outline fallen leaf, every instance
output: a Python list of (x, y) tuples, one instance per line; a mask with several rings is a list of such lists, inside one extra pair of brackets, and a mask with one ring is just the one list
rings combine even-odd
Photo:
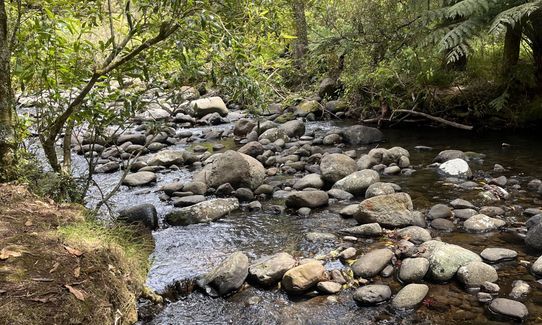
[(69, 253), (78, 257), (82, 255), (84, 253), (76, 249), (72, 248), (68, 246), (64, 246), (64, 247)]
[(25, 223), (25, 226), (29, 227), (33, 225), (32, 221), (31, 220), (27, 220)]
[(76, 267), (74, 270), (74, 275), (77, 279), (80, 275), (80, 267)]
[(15, 245), (11, 245), (11, 246), (4, 247), (0, 252), (0, 260), (6, 260), (11, 257), (20, 257), (22, 254), (22, 248), (19, 246)]
[(52, 273), (56, 271), (60, 265), (60, 264), (61, 263), (57, 262), (53, 265), (53, 268), (48, 272), (51, 273)]
[(71, 293), (75, 296), (78, 300), (85, 301), (85, 296), (83, 292), (82, 291), (71, 286), (66, 284), (65, 286), (69, 291)]

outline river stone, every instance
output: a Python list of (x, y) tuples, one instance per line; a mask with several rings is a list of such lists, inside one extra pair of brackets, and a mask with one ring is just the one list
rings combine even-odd
[(353, 218), (356, 213), (357, 213), (359, 208), (359, 204), (351, 204), (341, 209), (339, 213), (343, 218)]
[(406, 193), (394, 193), (396, 194), (382, 195), (367, 199), (361, 202), (359, 212), (354, 216), (360, 224), (376, 222), (384, 226), (395, 227), (403, 227), (416, 224), (415, 216), (412, 211), (413, 209), (413, 205), (410, 196)]
[(258, 138), (259, 142), (265, 139), (269, 140), (270, 142), (274, 142), (280, 139), (284, 141), (284, 142), (288, 142), (289, 138), (285, 131), (281, 129), (277, 128), (272, 128), (268, 130), (267, 130), (261, 134)]
[(334, 153), (336, 154), (329, 154), (323, 157), (320, 163), (320, 168), (323, 180), (332, 184), (353, 173), (357, 170), (357, 166), (355, 161), (351, 158), (343, 154)]
[(188, 195), (190, 196), (178, 197), (173, 199), (174, 206), (177, 207), (184, 207), (191, 206), (198, 203), (205, 201), (207, 199), (202, 195)]
[(135, 187), (136, 186), (142, 186), (156, 181), (156, 174), (152, 172), (148, 171), (140, 171), (142, 172), (131, 173), (133, 174), (128, 174), (123, 181), (123, 184), (126, 185)]
[(441, 219), (443, 218), (432, 220), (430, 224), (431, 228), (442, 231), (450, 232), (454, 230), (456, 228), (454, 223), (451, 220), (447, 219)]
[(391, 304), (393, 308), (398, 309), (410, 309), (414, 308), (420, 304), (429, 292), (429, 287), (424, 284), (416, 284), (412, 283), (402, 288), (393, 299)]
[(512, 283), (512, 289), (509, 295), (512, 299), (519, 300), (526, 298), (529, 293), (531, 289), (530, 285), (525, 281), (521, 280), (517, 280)]
[(323, 191), (315, 190), (310, 190), (308, 191), (303, 191), (293, 192), (289, 194), (286, 198), (285, 204), (289, 208), (298, 209), (304, 207), (315, 208), (327, 205), (329, 197), (327, 193)]
[(244, 118), (243, 118), (235, 122), (234, 131), (233, 129), (234, 135), (235, 135), (239, 137), (243, 137), (247, 135), (249, 133), (256, 127), (256, 123), (250, 119)]
[(247, 256), (241, 252), (236, 252), (231, 255), (210, 272), (198, 278), (196, 282), (198, 286), (205, 290), (206, 293), (214, 297), (223, 296), (239, 289), (244, 282), (248, 274), (249, 261)]
[(429, 269), (429, 261), (425, 258), (419, 257), (417, 258), (408, 258), (404, 259), (401, 263), (399, 274), (399, 279), (403, 282), (408, 283), (421, 281), (427, 273)]
[(274, 255), (262, 258), (254, 262), (249, 268), (249, 275), (252, 280), (261, 285), (266, 286), (270, 286), (275, 284), (281, 280), (283, 276), (287, 271), (295, 266), (296, 261), (290, 254), (283, 252)]
[(428, 241), (432, 239), (431, 235), (429, 231), (421, 227), (417, 226), (410, 226), (404, 228), (397, 231), (398, 235), (409, 240), (415, 244), (420, 244), (424, 242)]
[(240, 154), (241, 153), (254, 157), (256, 157), (264, 153), (264, 147), (260, 142), (256, 141), (251, 141), (246, 144), (237, 150)]
[(184, 164), (185, 158), (185, 154), (183, 151), (165, 150), (152, 155), (147, 161), (148, 166), (161, 166), (168, 167), (172, 165), (181, 166)]
[(328, 191), (327, 192), (329, 196), (329, 197), (334, 198), (341, 201), (348, 201), (353, 199), (354, 197), (354, 195), (346, 191), (339, 189), (335, 189), (335, 188)]
[(305, 124), (300, 120), (292, 120), (287, 122), (286, 122), (279, 126), (279, 129), (283, 130), (289, 138), (298, 138), (304, 135), (305, 133)]
[(379, 175), (375, 170), (366, 169), (361, 171), (355, 172), (343, 178), (336, 182), (333, 186), (334, 189), (340, 189), (348, 192), (354, 195), (364, 195), (368, 187), (374, 183), (379, 181)]
[(368, 278), (374, 277), (380, 273), (386, 266), (391, 260), (394, 254), (390, 249), (385, 248), (383, 249), (377, 249), (369, 252), (359, 257), (354, 263), (351, 267), (354, 273), (357, 277)]
[(461, 178), (468, 178), (472, 177), (472, 172), (468, 164), (465, 160), (461, 159), (453, 159), (447, 161), (443, 163), (439, 166), (439, 171), (442, 175)]
[(183, 191), (188, 192), (192, 192), (193, 194), (200, 195), (204, 195), (207, 191), (207, 187), (205, 183), (194, 181), (196, 182), (192, 182), (186, 183), (183, 187)]
[(531, 270), (534, 274), (538, 276), (542, 276), (542, 256), (540, 256), (533, 264), (531, 268)]
[(324, 267), (320, 262), (316, 261), (310, 261), (306, 263), (293, 268), (287, 271), (284, 275), (282, 279), (282, 286), (288, 293), (297, 294), (303, 293), (311, 288), (319, 282), (325, 279), (325, 271)]
[(322, 281), (324, 282), (319, 282), (317, 285), (317, 290), (322, 293), (325, 294), (334, 294), (338, 293), (341, 289), (342, 285), (338, 283), (330, 281)]
[(316, 113), (320, 111), (321, 109), (320, 103), (317, 102), (319, 101), (313, 100), (306, 100), (298, 104), (295, 108), (294, 115), (297, 116), (304, 117), (312, 113)]
[(483, 259), (488, 261), (492, 263), (496, 263), (504, 261), (511, 260), (515, 259), (518, 255), (516, 251), (510, 249), (502, 248), (486, 248), (480, 254)]
[(294, 189), (298, 190), (302, 190), (306, 188), (308, 188), (321, 189), (324, 185), (322, 178), (319, 174), (308, 174), (302, 178), (296, 181), (296, 182), (293, 187)]
[(496, 270), (492, 266), (482, 262), (478, 261), (473, 261), (459, 268), (457, 272), (457, 276), (459, 281), (463, 284), (468, 287), (478, 287), (485, 282), (496, 282), (498, 279), (498, 275)]
[(452, 279), (459, 268), (473, 261), (481, 261), (481, 258), (475, 253), (465, 248), (453, 244), (449, 244), (435, 240), (431, 240), (424, 243), (419, 247), (420, 255), (428, 259), (430, 263), (429, 274), (432, 278), (438, 281), (448, 281)]
[(542, 251), (542, 223), (539, 223), (534, 226), (533, 226), (529, 229), (525, 238), (525, 242), (528, 247), (534, 250), (538, 251)]
[(386, 175), (392, 175), (399, 174), (401, 172), (401, 168), (398, 166), (389, 166), (391, 167), (387, 167), (383, 170), (383, 174)]
[(383, 135), (381, 131), (375, 128), (365, 126), (361, 125), (353, 125), (355, 126), (348, 127), (343, 133), (344, 138), (347, 143), (354, 145), (361, 145), (374, 143), (383, 141)]
[(146, 143), (146, 137), (144, 134), (140, 133), (135, 133), (131, 134), (121, 134), (118, 138), (116, 142), (119, 145), (124, 144), (122, 143), (130, 142), (134, 144), (143, 145), (147, 144)]
[(466, 200), (458, 198), (450, 202), (450, 205), (455, 209), (476, 209), (476, 207), (470, 202)]
[(104, 164), (96, 166), (94, 173), (112, 173), (118, 171), (120, 167), (120, 163), (114, 161), (110, 161)]
[(489, 305), (489, 310), (493, 312), (504, 316), (513, 318), (517, 320), (523, 321), (527, 318), (529, 313), (527, 307), (522, 303), (514, 300), (503, 298), (495, 298)]
[(229, 112), (222, 98), (218, 97), (211, 97), (207, 98), (203, 98), (190, 102), (190, 106), (193, 112), (196, 117), (200, 118), (208, 114), (217, 113), (222, 116), (226, 116)]
[(336, 240), (337, 238), (334, 234), (330, 233), (318, 232), (309, 232), (305, 234), (305, 238), (309, 241), (313, 242), (322, 241)]
[(213, 221), (223, 217), (226, 215), (239, 208), (239, 201), (235, 198), (230, 198), (226, 199), (213, 199), (195, 204), (189, 207), (179, 209), (175, 209), (165, 215), (165, 219), (168, 224), (177, 226), (182, 225), (187, 225), (197, 223), (204, 223)]
[(466, 156), (464, 152), (459, 150), (445, 150), (441, 152), (434, 158), (433, 162), (443, 163), (450, 160), (457, 159), (461, 159), (465, 160)]
[(542, 222), (542, 214), (537, 214), (537, 215), (531, 217), (525, 222), (525, 226), (528, 230), (529, 229), (538, 224)]
[(254, 199), (254, 195), (252, 191), (250, 189), (246, 188), (238, 188), (235, 192), (235, 196), (242, 202), (248, 202), (253, 200)]
[(135, 206), (126, 208), (119, 210), (119, 214), (118, 219), (130, 224), (133, 223), (141, 223), (150, 229), (155, 230), (158, 226), (158, 222), (157, 211), (154, 205), (150, 204), (141, 204)]
[(347, 228), (340, 230), (340, 232), (349, 235), (357, 237), (365, 237), (380, 236), (383, 232), (382, 228), (381, 227), (378, 223), (369, 223), (371, 224), (366, 224), (353, 227)]
[(432, 206), (428, 213), (429, 219), (450, 218), (453, 216), (452, 210), (446, 205), (442, 204), (437, 204), (433, 206)]
[(394, 186), (390, 183), (380, 182), (375, 182), (368, 187), (365, 193), (365, 198), (369, 198), (381, 195), (394, 194), (395, 190)]
[(359, 288), (354, 292), (353, 299), (362, 305), (375, 305), (381, 303), (390, 299), (392, 294), (390, 287), (386, 285), (373, 284), (371, 285), (367, 285)]
[(482, 214), (478, 214), (471, 217), (465, 221), (463, 225), (466, 230), (470, 232), (486, 232), (494, 230), (506, 225), (506, 222), (500, 219), (492, 218)]
[(486, 215), (490, 217), (500, 216), (504, 215), (505, 211), (501, 207), (491, 206), (485, 206), (480, 209), (479, 213), (482, 214)]
[(257, 188), (262, 184), (265, 177), (265, 169), (261, 163), (252, 157), (232, 150), (229, 150), (224, 153), (218, 155), (212, 162), (212, 163), (206, 166), (201, 173), (203, 178), (208, 186), (215, 188), (226, 183), (230, 183), (234, 188), (245, 187), (255, 190)]
[(476, 210), (472, 209), (455, 209), (453, 212), (455, 217), (459, 219), (465, 220), (479, 213)]
[(351, 259), (357, 255), (357, 251), (356, 248), (352, 247), (348, 247), (350, 248), (347, 248), (340, 253), (339, 253), (338, 257), (345, 260)]

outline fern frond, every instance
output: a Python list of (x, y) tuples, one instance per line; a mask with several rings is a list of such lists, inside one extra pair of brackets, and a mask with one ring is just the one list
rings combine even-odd
[(474, 17), (461, 22), (456, 24), (442, 39), (439, 44), (440, 49), (443, 51), (447, 51), (463, 43), (465, 43), (469, 40), (477, 36), (478, 32), (484, 25), (483, 20), (477, 17)]
[(462, 43), (450, 49), (446, 56), (447, 63), (451, 63), (459, 61), (462, 57), (468, 57), (471, 50), (471, 46), (467, 43)]
[(507, 26), (514, 27), (516, 23), (529, 16), (533, 13), (538, 10), (542, 10), (542, 0), (536, 0), (538, 1), (533, 1), (511, 8), (500, 13), (494, 19), (492, 24), (489, 29), (490, 33), (500, 33), (506, 30)]
[(464, 0), (456, 3), (448, 8), (447, 13), (447, 18), (452, 19), (482, 15), (490, 10), (490, 8), (497, 4), (497, 0)]

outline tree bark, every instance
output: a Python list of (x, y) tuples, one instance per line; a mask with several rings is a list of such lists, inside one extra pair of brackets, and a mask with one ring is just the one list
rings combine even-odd
[(537, 82), (537, 88), (542, 90), (542, 10), (540, 10), (535, 14), (531, 15), (532, 32), (530, 37), (531, 43), (531, 47), (533, 56), (533, 60), (534, 72)]
[(293, 0), (291, 2), (294, 15), (296, 34), (297, 39), (294, 44), (294, 58), (297, 66), (302, 65), (305, 54), (308, 47), (308, 38), (307, 25), (305, 11), (305, 0)]
[(520, 52), (520, 48), (522, 37), (522, 31), (523, 29), (521, 24), (518, 23), (513, 26), (508, 26), (506, 31), (504, 43), (503, 56), (503, 69), (502, 71), (504, 76), (508, 75), (512, 70), (512, 68), (518, 64)]
[(11, 79), (10, 60), (11, 56), (10, 41), (8, 34), (8, 29), (6, 9), (4, 0), (0, 0), (0, 181), (5, 181), (11, 178), (10, 172), (14, 164), (15, 158), (16, 141), (15, 141), (13, 113), (14, 107), (14, 100), (11, 85)]

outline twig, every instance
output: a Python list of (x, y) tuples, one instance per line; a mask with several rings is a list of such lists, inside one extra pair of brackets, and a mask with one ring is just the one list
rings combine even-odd
[(455, 122), (449, 121), (445, 119), (427, 114), (425, 113), (411, 110), (399, 109), (395, 109), (394, 112), (411, 114), (421, 116), (434, 121), (450, 126), (460, 129), (467, 130), (473, 130), (473, 126), (463, 124)]

